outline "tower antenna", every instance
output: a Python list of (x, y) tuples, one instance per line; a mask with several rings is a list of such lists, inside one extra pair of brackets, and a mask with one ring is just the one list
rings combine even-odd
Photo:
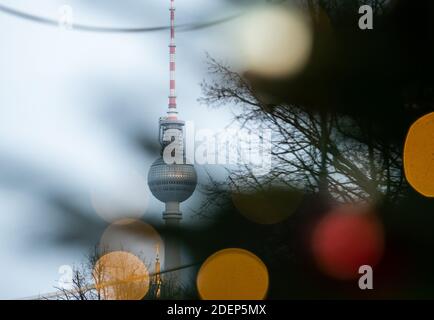
[(175, 14), (176, 8), (175, 10), (174, 0), (170, 0), (170, 42), (169, 46), (170, 58), (170, 86), (169, 103), (168, 107), (169, 107), (167, 114), (169, 119), (177, 120), (177, 113), (176, 85), (176, 55), (175, 32)]

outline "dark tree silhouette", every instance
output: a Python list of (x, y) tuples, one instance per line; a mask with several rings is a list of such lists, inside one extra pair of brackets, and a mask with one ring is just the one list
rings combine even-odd
[[(295, 77), (278, 79), (266, 78), (250, 71), (240, 74), (233, 71), (230, 67), (209, 57), (209, 72), (214, 78), (203, 83), (203, 97), (199, 101), (208, 106), (236, 105), (240, 107), (237, 119), (242, 126), (257, 133), (259, 127), (271, 129), (273, 133), (272, 140), (273, 171), (265, 177), (254, 177), (248, 168), (231, 171), (231, 181), (239, 186), (283, 184), (340, 201), (363, 202), (382, 199), (389, 202), (398, 200), (408, 189), (402, 169), (402, 147), (406, 131), (413, 120), (432, 109), (432, 104), (427, 103), (434, 99), (431, 82), (421, 67), (418, 55), (425, 56), (426, 51), (433, 52), (431, 43), (423, 35), (432, 33), (431, 23), (427, 19), (433, 8), (426, 0), (416, 6), (407, 1), (374, 1), (305, 0), (298, 3), (309, 12), (314, 25), (314, 48), (309, 62), (305, 70)], [(374, 9), (375, 30), (363, 31), (358, 28), (358, 8), (366, 3)], [(402, 28), (397, 18), (406, 8), (409, 15), (405, 20), (418, 23), (408, 26), (421, 41), (416, 45), (425, 49), (421, 52), (408, 54), (408, 50), (414, 42)], [(424, 60), (426, 70), (431, 70), (434, 63)], [(425, 92), (423, 101), (415, 92)], [(427, 9), (424, 13), (416, 10), (420, 6)], [(425, 16), (419, 21), (418, 15)]]
[(272, 172), (262, 177), (256, 177), (247, 166), (231, 172), (231, 180), (239, 187), (251, 187), (256, 183), (263, 185), (281, 184), (302, 189), (308, 192), (329, 195), (338, 200), (353, 201), (376, 199), (383, 196), (394, 200), (399, 196), (403, 186), (403, 173), (401, 167), (400, 149), (395, 146), (386, 146), (361, 139), (362, 130), (355, 121), (348, 117), (307, 109), (295, 104), (283, 104), (269, 105), (261, 100), (246, 80), (240, 75), (234, 72), (229, 68), (210, 58), (209, 71), (218, 78), (215, 82), (203, 84), (204, 99), (200, 100), (210, 106), (225, 103), (239, 105), (242, 109), (237, 118), (243, 127), (255, 132), (260, 132), (259, 127), (270, 129), (272, 133)]
[[(417, 297), (433, 297), (433, 289), (427, 281), (432, 278), (433, 259), (429, 253), (434, 245), (431, 229), (434, 224), (432, 200), (421, 197), (407, 185), (402, 166), (402, 151), (407, 131), (411, 124), (421, 116), (434, 110), (434, 59), (434, 2), (425, 0), (418, 1), (394, 0), (386, 1), (364, 0), (301, 0), (297, 2), (308, 10), (314, 25), (314, 44), (310, 59), (304, 70), (295, 76), (277, 79), (261, 76), (250, 70), (241, 74), (236, 72), (228, 65), (208, 57), (210, 78), (202, 83), (203, 95), (199, 102), (211, 107), (236, 106), (236, 121), (243, 127), (258, 133), (260, 128), (272, 129), (272, 148), (273, 162), (271, 174), (256, 176), (248, 166), (228, 170), (228, 181), (217, 180), (210, 174), (210, 183), (201, 187), (208, 199), (197, 212), (200, 216), (215, 217), (215, 224), (210, 232), (224, 232), (225, 237), (219, 244), (252, 248), (266, 262), (272, 278), (270, 298), (330, 297), (339, 298), (367, 298), (353, 283), (339, 283), (321, 276), (312, 263), (307, 240), (313, 222), (337, 201), (373, 203), (387, 234), (387, 252), (376, 272), (377, 289), (369, 297), (385, 297), (412, 298), (416, 294), (410, 288), (419, 288)], [(234, 192), (247, 191), (252, 203), (261, 208), (269, 206), (262, 214), (267, 215), (277, 207), (290, 205), (289, 200), (273, 197), (275, 187), (288, 193), (295, 188), (308, 193), (297, 211), (281, 223), (259, 226), (241, 218), (233, 198)], [(374, 30), (362, 30), (358, 29), (359, 7), (365, 4), (371, 5), (374, 12)]]

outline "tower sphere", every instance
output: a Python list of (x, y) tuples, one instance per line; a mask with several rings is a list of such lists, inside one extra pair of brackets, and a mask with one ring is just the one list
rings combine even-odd
[(169, 165), (165, 163), (163, 159), (159, 157), (152, 165), (148, 174), (148, 184), (153, 195), (162, 202), (182, 202), (188, 199), (193, 193), (197, 184), (197, 175), (194, 166), (189, 164), (173, 164)]

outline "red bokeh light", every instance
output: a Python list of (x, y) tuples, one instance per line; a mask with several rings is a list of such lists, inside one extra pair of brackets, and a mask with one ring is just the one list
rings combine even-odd
[(312, 247), (315, 260), (322, 271), (329, 276), (343, 280), (347, 280), (355, 278), (359, 276), (358, 271), (360, 266), (365, 265), (369, 265), (373, 268), (379, 262), (383, 254), (384, 248), (384, 234), (382, 226), (377, 217), (365, 209), (358, 208), (351, 206), (343, 206), (333, 210), (322, 219), (314, 229), (312, 241)]

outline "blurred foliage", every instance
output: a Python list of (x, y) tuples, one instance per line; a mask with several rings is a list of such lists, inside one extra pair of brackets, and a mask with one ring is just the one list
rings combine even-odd
[[(262, 77), (252, 72), (238, 74), (229, 67), (210, 58), (210, 72), (214, 78), (204, 82), (202, 103), (212, 106), (238, 103), (241, 111), (237, 118), (245, 127), (256, 131), (262, 125), (274, 129), (277, 139), (273, 141), (274, 153), (280, 160), (269, 175), (259, 179), (245, 168), (232, 172), (227, 182), (213, 182), (202, 189), (208, 200), (198, 212), (199, 216), (211, 218), (214, 222), (210, 228), (199, 232), (207, 235), (205, 242), (199, 235), (190, 241), (192, 246), (201, 241), (202, 252), (209, 254), (224, 247), (241, 247), (251, 250), (264, 260), (270, 271), (271, 283), (269, 298), (434, 298), (433, 273), (434, 259), (431, 253), (434, 246), (434, 202), (417, 194), (406, 184), (402, 168), (402, 148), (407, 130), (416, 119), (434, 109), (433, 62), (434, 50), (434, 3), (428, 0), (414, 1), (303, 0), (297, 2), (308, 10), (314, 23), (314, 49), (309, 63), (303, 72), (294, 77), (275, 79)], [(337, 281), (320, 274), (312, 260), (309, 241), (312, 229), (316, 222), (337, 201), (368, 202), (379, 215), (386, 231), (386, 249), (384, 258), (374, 272), (374, 290), (360, 291), (356, 281)], [(300, 188), (306, 192), (296, 212), (280, 223), (272, 225), (255, 224), (242, 217), (230, 194), (235, 187), (261, 190), (277, 184)], [(274, 202), (283, 196), (271, 188), (266, 196), (271, 205), (262, 207), (263, 192), (244, 194), (242, 203), (250, 203), (265, 215), (275, 207)], [(374, 30), (360, 30), (358, 8), (366, 3), (374, 8)]]

